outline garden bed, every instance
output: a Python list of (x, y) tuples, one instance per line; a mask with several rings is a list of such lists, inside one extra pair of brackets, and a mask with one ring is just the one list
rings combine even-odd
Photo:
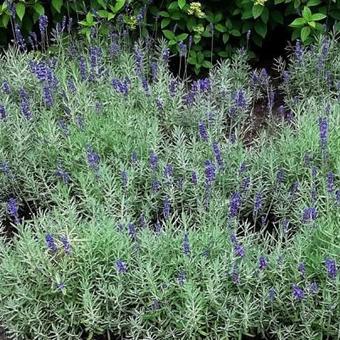
[[(288, 67), (279, 67), (274, 81), (265, 69), (252, 70), (247, 61), (247, 51), (242, 50), (229, 61), (224, 61), (211, 70), (209, 77), (190, 81), (177, 78), (169, 70), (169, 50), (162, 43), (151, 52), (141, 42), (131, 46), (112, 34), (110, 43), (95, 37), (91, 45), (81, 41), (72, 41), (68, 47), (59, 42), (50, 55), (33, 52), (27, 54), (8, 49), (0, 73), (3, 95), (0, 105), (0, 170), (2, 236), (0, 240), (0, 317), (9, 334), (16, 338), (63, 339), (139, 339), (152, 338), (309, 339), (337, 337), (339, 313), (336, 304), (339, 279), (337, 274), (338, 252), (340, 115), (339, 94), (340, 75), (339, 44), (330, 36), (307, 50), (297, 45), (291, 55)], [(119, 46), (119, 54), (109, 47)]]

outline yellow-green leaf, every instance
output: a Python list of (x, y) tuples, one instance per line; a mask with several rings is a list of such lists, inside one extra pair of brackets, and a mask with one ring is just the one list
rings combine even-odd
[(311, 32), (311, 30), (309, 26), (306, 26), (302, 28), (301, 33), (301, 38), (302, 42), (305, 42), (309, 36)]
[(35, 3), (33, 7), (36, 13), (40, 15), (38, 16), (40, 16), (44, 15), (45, 9), (44, 11), (44, 7), (39, 3)]
[(18, 3), (16, 6), (16, 13), (21, 21), (22, 21), (25, 14), (25, 4), (23, 3)]
[(63, 4), (63, 0), (52, 0), (52, 5), (55, 10), (59, 13), (61, 12), (61, 8)]

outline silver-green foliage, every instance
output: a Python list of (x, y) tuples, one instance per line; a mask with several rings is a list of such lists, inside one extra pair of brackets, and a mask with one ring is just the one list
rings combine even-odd
[[(204, 338), (215, 339), (236, 339), (243, 334), (266, 333), (281, 339), (316, 339), (325, 336), (338, 337), (338, 299), (339, 277), (331, 278), (324, 263), (326, 258), (339, 259), (339, 203), (336, 197), (340, 173), (340, 107), (333, 89), (326, 92), (327, 104), (313, 96), (302, 96), (298, 102), (293, 100), (296, 83), (292, 83), (292, 92), (286, 88), (288, 110), (292, 111), (294, 118), (289, 122), (281, 121), (271, 114), (268, 118), (271, 128), (260, 130), (250, 146), (246, 145), (247, 130), (256, 124), (254, 103), (266, 95), (253, 86), (250, 73), (242, 51), (231, 62), (224, 62), (211, 71), (209, 90), (196, 92), (193, 103), (186, 105), (191, 85), (172, 76), (162, 58), (163, 46), (151, 53), (151, 46), (136, 45), (135, 52), (143, 55), (141, 64), (136, 63), (136, 57), (123, 46), (119, 56), (113, 56), (103, 47), (100, 65), (93, 69), (94, 79), (81, 80), (78, 61), (84, 55), (89, 72), (91, 64), (87, 46), (73, 42), (78, 50), (70, 56), (65, 48), (57, 49), (54, 71), (59, 83), (51, 107), (46, 107), (42, 98), (42, 85), (30, 71), (29, 60), (47, 60), (46, 56), (19, 54), (11, 50), (3, 58), (0, 79), (10, 81), (11, 94), (0, 97), (8, 115), (0, 124), (0, 160), (9, 162), (10, 172), (0, 174), (3, 220), (9, 219), (5, 200), (12, 195), (23, 205), (32, 206), (32, 202), (40, 209), (33, 218), (17, 225), (17, 235), (9, 241), (4, 234), (0, 244), (0, 319), (13, 337), (36, 339), (69, 339), (108, 333), (132, 339)], [(27, 121), (20, 112), (19, 92), (22, 85), (28, 90), (33, 118)], [(111, 86), (111, 79), (130, 79), (129, 95), (119, 93)], [(327, 147), (320, 146), (319, 117), (328, 117)], [(148, 92), (143, 85), (143, 76), (148, 75), (151, 61), (158, 64), (158, 78), (148, 82)], [(89, 144), (100, 157), (98, 169), (91, 169), (86, 158)], [(241, 206), (234, 217), (230, 214), (233, 192), (241, 193)], [(209, 184), (206, 179), (206, 159), (215, 164), (216, 179)], [(230, 110), (235, 104), (235, 94), (241, 90), (247, 102), (233, 114)], [(224, 167), (218, 167), (212, 147), (213, 142), (219, 143)], [(315, 221), (303, 221), (303, 211), (312, 207), (319, 213)], [(58, 164), (69, 173), (70, 181), (64, 184), (56, 175)], [(208, 141), (201, 140), (198, 131), (198, 122), (204, 122), (208, 131)], [(156, 170), (150, 169), (150, 151), (156, 152), (159, 160)], [(295, 283), (305, 292), (302, 301), (297, 300), (292, 291)], [(301, 82), (305, 73), (294, 72), (299, 66), (293, 60), (290, 71)], [(254, 213), (255, 196), (260, 192), (263, 198), (262, 207)], [(334, 172), (334, 190), (328, 190), (326, 175)], [(46, 242), (46, 235), (52, 236), (57, 249), (54, 253)], [(64, 134), (58, 123), (61, 118), (68, 122), (68, 133)], [(173, 165), (173, 176), (166, 177), (163, 170), (168, 163)], [(262, 255), (267, 258), (268, 266), (260, 271), (259, 260)], [(167, 197), (171, 205), (169, 217), (162, 211)], [(127, 271), (119, 272), (116, 266), (119, 259), (126, 264)], [(235, 245), (244, 247), (245, 256), (238, 256)], [(75, 83), (75, 92), (71, 94), (68, 84), (69, 78)], [(198, 173), (197, 185), (191, 181), (192, 170)], [(155, 179), (160, 183), (159, 191), (151, 190)], [(71, 246), (69, 252), (62, 241), (65, 235)], [(314, 93), (313, 85), (306, 83), (303, 89)], [(190, 252), (184, 246), (185, 232), (188, 236)], [(283, 182), (276, 179), (279, 170), (284, 172)], [(304, 276), (297, 270), (300, 263), (305, 265)], [(242, 185), (247, 177), (251, 181), (246, 191)], [(292, 193), (292, 185), (298, 181), (300, 189)], [(127, 171), (127, 184), (122, 181), (122, 171)], [(310, 288), (313, 281), (318, 285), (318, 292)], [(137, 162), (130, 160), (133, 152), (137, 154)], [(175, 80), (176, 91), (168, 90)], [(240, 171), (241, 164), (246, 164), (246, 170)], [(312, 174), (313, 165), (317, 170), (317, 176)], [(304, 163), (307, 153), (311, 159)]]

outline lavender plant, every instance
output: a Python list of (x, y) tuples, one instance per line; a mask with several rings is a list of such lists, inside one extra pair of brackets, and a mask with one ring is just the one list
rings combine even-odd
[[(338, 245), (340, 166), (340, 106), (335, 88), (323, 88), (328, 105), (317, 96), (307, 96), (316, 90), (306, 82), (298, 98), (293, 99), (297, 83), (304, 81), (308, 71), (297, 72), (308, 59), (311, 66), (319, 56), (306, 52), (309, 59), (293, 58), (287, 71), (293, 80), (284, 84), (287, 110), (293, 113), (289, 122), (270, 114), (271, 134), (265, 129), (259, 130), (249, 148), (247, 134), (255, 119), (254, 104), (259, 96), (259, 88), (254, 86), (254, 75), (247, 64), (243, 50), (230, 61), (217, 65), (207, 78), (191, 82), (173, 77), (168, 67), (169, 54), (163, 41), (153, 52), (143, 41), (132, 47), (118, 36), (115, 42), (119, 51), (112, 56), (111, 43), (97, 38), (90, 45), (80, 41), (72, 41), (73, 52), (61, 45), (57, 46), (57, 57), (46, 54), (24, 53), (11, 49), (1, 58), (0, 83), (4, 84), (0, 107), (6, 118), (0, 120), (0, 213), (2, 234), (0, 240), (0, 320), (13, 338), (52, 339), (90, 339), (98, 335), (137, 339), (198, 338), (235, 339), (247, 334), (260, 334), (281, 339), (313, 339), (339, 336), (338, 321), (339, 258)], [(335, 59), (329, 66), (336, 76), (339, 69)], [(333, 41), (327, 47), (333, 56), (338, 48)], [(14, 229), (14, 237), (8, 238), (8, 227)]]

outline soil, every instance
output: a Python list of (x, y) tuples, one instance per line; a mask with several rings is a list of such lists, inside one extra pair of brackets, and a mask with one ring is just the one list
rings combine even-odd
[(0, 340), (10, 340), (5, 333), (4, 329), (0, 326)]
[[(18, 201), (20, 204), (18, 212), (18, 217), (19, 221), (28, 220), (32, 220), (39, 212), (39, 203), (37, 202), (30, 202), (26, 201), (22, 202), (19, 198)], [(17, 229), (13, 219), (8, 216), (6, 216), (6, 218), (2, 221), (0, 221), (0, 227), (4, 227), (5, 237), (8, 241), (9, 240), (16, 236), (17, 230)], [(12, 195), (8, 196), (11, 197)]]

